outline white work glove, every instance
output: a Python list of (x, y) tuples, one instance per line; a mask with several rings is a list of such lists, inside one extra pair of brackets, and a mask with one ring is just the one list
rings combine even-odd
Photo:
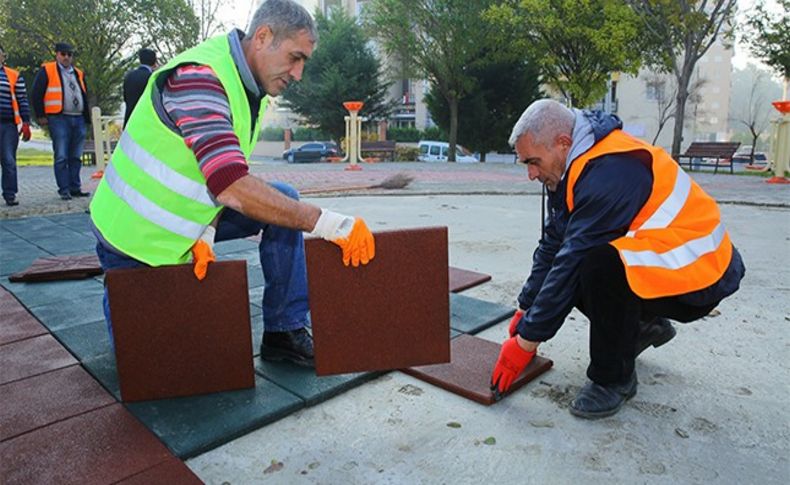
[(374, 238), (364, 221), (360, 218), (355, 218), (330, 211), (322, 208), (321, 214), (311, 234), (332, 242), (342, 249), (343, 264), (347, 266), (351, 264), (356, 268), (360, 263), (364, 265), (375, 257), (375, 245)]

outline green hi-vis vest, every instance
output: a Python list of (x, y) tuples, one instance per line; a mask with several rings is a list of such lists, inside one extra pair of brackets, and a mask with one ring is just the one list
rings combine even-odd
[(263, 100), (256, 120), (251, 120), (250, 107), (239, 73), (231, 55), (228, 36), (222, 35), (210, 39), (176, 57), (151, 76), (144, 92), (135, 108), (107, 167), (90, 206), (91, 219), (106, 241), (127, 255), (152, 266), (179, 264), (189, 260), (191, 247), (222, 208), (211, 196), (195, 155), (182, 138), (165, 125), (156, 114), (152, 100), (152, 92), (157, 80), (180, 65), (189, 64), (208, 65), (214, 70), (228, 97), (234, 130), (245, 158), (249, 159), (260, 129), (258, 121), (266, 109), (267, 99)]

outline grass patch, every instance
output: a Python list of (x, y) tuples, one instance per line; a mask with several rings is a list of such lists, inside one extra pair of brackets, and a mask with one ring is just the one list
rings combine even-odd
[(54, 162), (53, 159), (53, 154), (49, 152), (30, 148), (23, 148), (18, 150), (17, 155), (17, 166), (52, 166)]

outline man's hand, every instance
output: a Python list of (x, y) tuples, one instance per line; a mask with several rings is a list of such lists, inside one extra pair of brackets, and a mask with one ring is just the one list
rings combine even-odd
[(515, 312), (510, 322), (508, 332), (509, 337), (515, 337), (517, 332), (517, 326), (526, 312), (519, 307)]
[(47, 117), (38, 117), (37, 120), (39, 126), (45, 126), (48, 124), (48, 120)]
[(201, 281), (206, 277), (207, 273), (208, 264), (215, 261), (216, 259), (212, 248), (216, 229), (212, 226), (208, 226), (205, 230), (201, 238), (197, 240), (191, 249), (193, 257), (194, 266), (193, 270), (197, 279)]
[(23, 123), (19, 132), (21, 136), (23, 141), (28, 142), (31, 138), (31, 133), (29, 123)]
[(347, 266), (350, 264), (356, 267), (360, 264), (366, 264), (375, 257), (375, 242), (372, 234), (362, 219), (347, 216), (323, 209), (321, 214), (311, 234), (315, 235), (332, 242), (339, 246), (342, 250), (343, 263)]
[[(491, 382), (491, 389), (494, 393), (495, 400), (499, 400), (502, 396), (531, 361), (536, 354), (536, 350), (528, 351), (521, 346), (518, 340), (521, 337), (512, 337), (506, 340), (502, 346), (499, 357), (493, 371)], [(520, 339), (526, 344), (527, 341)]]

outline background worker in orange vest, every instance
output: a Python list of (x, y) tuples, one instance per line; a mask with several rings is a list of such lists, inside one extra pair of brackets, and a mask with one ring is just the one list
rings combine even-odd
[(588, 382), (569, 406), (573, 415), (592, 419), (612, 415), (637, 391), (635, 359), (646, 347), (663, 345), (676, 335), (667, 317), (685, 323), (704, 317), (723, 299), (736, 291), (745, 271), (741, 257), (731, 243), (715, 201), (702, 190), (663, 149), (646, 144), (622, 131), (622, 123), (615, 115), (570, 109), (553, 100), (538, 100), (527, 108), (514, 127), (509, 143), (515, 147), (519, 163), (526, 164), (531, 181), (537, 179), (548, 188), (548, 215), (545, 219), (543, 235), (533, 257), (532, 270), (518, 298), (518, 307), (509, 325), (510, 338), (504, 343), (492, 376), (492, 392), (503, 393), (530, 362), (540, 343), (554, 337), (574, 305), (590, 319)]
[(4, 48), (0, 45), (0, 165), (2, 169), (1, 185), (3, 197), (7, 206), (15, 206), (19, 204), (16, 198), (18, 189), (17, 184), (16, 155), (20, 134), (25, 142), (31, 139), (30, 125), (30, 113), (24, 80), (16, 70), (10, 68), (5, 65), (6, 55)]
[(63, 42), (55, 43), (56, 60), (42, 65), (34, 80), (31, 96), (38, 123), (43, 126), (48, 126), (53, 145), (54, 157), (54, 172), (59, 194), (62, 200), (69, 200), (73, 197), (85, 197), (90, 194), (82, 191), (80, 178), (81, 160), (86, 131), (86, 125), (90, 123), (90, 117), (84, 72), (73, 66), (74, 50), (70, 44)]

